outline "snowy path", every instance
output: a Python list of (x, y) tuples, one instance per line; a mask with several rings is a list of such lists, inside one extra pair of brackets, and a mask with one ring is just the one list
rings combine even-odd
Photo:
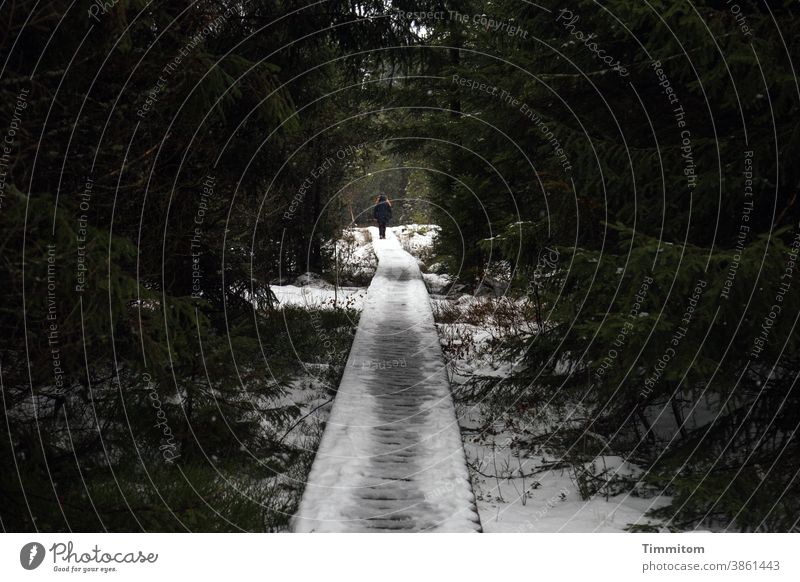
[(293, 531), (365, 532), (376, 531), (481, 531), (443, 359), (427, 293), (416, 260), (402, 249), (392, 230), (387, 228), (387, 240), (378, 240), (377, 228), (370, 229), (380, 265), (371, 283), (346, 368), (297, 514), (293, 518)]

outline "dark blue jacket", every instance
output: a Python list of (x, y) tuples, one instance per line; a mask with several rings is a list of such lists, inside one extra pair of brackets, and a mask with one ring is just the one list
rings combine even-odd
[(381, 224), (385, 224), (389, 222), (392, 216), (392, 211), (391, 207), (388, 202), (384, 199), (376, 204), (373, 211), (373, 215), (376, 220)]

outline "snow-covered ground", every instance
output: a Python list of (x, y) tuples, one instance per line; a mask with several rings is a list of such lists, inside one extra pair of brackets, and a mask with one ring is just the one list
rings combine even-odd
[(341, 237), (335, 241), (330, 241), (324, 246), (324, 250), (331, 254), (334, 272), (334, 279), (342, 286), (355, 286), (360, 285), (366, 287), (369, 283), (377, 268), (377, 259), (372, 243), (372, 238), (368, 228), (354, 227), (342, 230)]
[(306, 273), (298, 277), (290, 284), (269, 286), (277, 299), (279, 308), (289, 306), (311, 309), (348, 309), (362, 311), (367, 291), (366, 284), (358, 286), (357, 281), (369, 282), (376, 269), (377, 261), (368, 228), (351, 228), (344, 231), (340, 240), (328, 242), (325, 246), (326, 251), (332, 254), (334, 271), (329, 278), (338, 284), (333, 284), (314, 273)]
[[(632, 495), (615, 486), (618, 477), (634, 478), (641, 472), (639, 468), (615, 456), (597, 457), (590, 468), (594, 475), (607, 475), (610, 484), (589, 500), (581, 500), (574, 471), (567, 468), (548, 468), (559, 460), (548, 451), (529, 457), (519, 443), (531, 434), (558, 424), (562, 419), (548, 418), (545, 428), (543, 416), (512, 410), (505, 416), (514, 422), (504, 422), (490, 406), (463, 402), (458, 408), (465, 450), (471, 470), (471, 477), (484, 532), (623, 532), (629, 525), (649, 523), (643, 516), (647, 511), (669, 503), (666, 497), (650, 497), (645, 489)], [(513, 364), (498, 355), (497, 345), (510, 335), (537, 333), (525, 300), (502, 297), (478, 297), (468, 294), (439, 296), (429, 283), (435, 277), (443, 277), (442, 289), (452, 282), (447, 275), (426, 272), (424, 276), (432, 294), (431, 301), (440, 321), (437, 328), (448, 362), (449, 372), (454, 388), (476, 377), (501, 378), (510, 375)], [(419, 225), (412, 225), (404, 234), (408, 241), (404, 246), (418, 256), (428, 258), (433, 239), (427, 234), (437, 229), (422, 229), (426, 236), (419, 236)]]
[[(458, 413), (464, 448), (483, 532), (623, 532), (630, 524), (645, 523), (644, 512), (668, 503), (667, 497), (649, 497), (645, 490), (634, 495), (615, 487), (614, 474), (634, 478), (641, 470), (616, 456), (595, 458), (593, 473), (611, 476), (609, 486), (587, 501), (581, 499), (574, 471), (569, 468), (547, 468), (558, 460), (546, 446), (534, 456), (526, 453), (529, 447), (518, 446), (527, 436), (560, 423), (560, 418), (548, 418), (546, 428), (542, 417), (510, 410), (504, 419), (488, 406), (458, 402)], [(524, 300), (456, 294), (440, 295), (453, 281), (430, 260), (438, 227), (425, 225), (405, 225), (388, 229), (390, 234), (418, 259), (411, 266), (432, 271), (421, 273), (430, 295), (428, 299), (437, 317), (438, 339), (447, 357), (448, 373), (454, 389), (475, 377), (506, 377), (514, 364), (497, 355), (496, 345), (510, 334), (536, 333)], [(337, 400), (342, 401), (339, 424), (355, 426), (340, 432), (337, 446), (326, 445), (333, 456), (342, 455), (339, 463), (329, 463), (325, 477), (318, 473), (313, 479), (324, 487), (348, 475), (354, 481), (367, 479), (362, 459), (375, 454), (367, 443), (373, 428), (382, 422), (363, 410), (377, 397), (362, 393), (366, 380), (349, 370), (351, 385), (356, 392)], [(366, 288), (332, 286), (314, 275), (300, 278), (291, 285), (272, 287), (281, 303), (333, 308), (335, 304), (361, 310), (369, 307)], [(354, 229), (352, 239), (362, 246), (340, 254), (352, 262), (342, 270), (367, 273), (374, 268), (374, 254), (385, 241), (377, 241), (377, 250), (367, 238), (371, 229)], [(358, 506), (352, 491), (333, 489), (326, 495), (318, 495), (315, 508), (307, 504), (303, 511), (325, 516), (321, 505), (331, 507), (330, 498), (349, 499), (351, 511)], [(428, 485), (426, 501), (452, 494), (452, 484)], [(384, 285), (385, 277), (377, 276), (375, 296), (385, 304), (393, 295)], [(333, 521), (316, 529), (346, 530), (341, 515), (328, 515)], [(398, 449), (420, 454), (413, 440), (403, 439)], [(314, 422), (325, 421), (330, 404), (313, 415)], [(368, 491), (378, 491), (388, 483), (369, 483)], [(419, 508), (401, 515), (417, 515)]]
[(615, 487), (618, 478), (634, 478), (641, 473), (640, 469), (617, 456), (600, 456), (587, 466), (593, 475), (604, 475), (608, 485), (588, 501), (581, 499), (574, 470), (569, 468), (550, 468), (558, 463), (557, 457), (543, 451), (534, 457), (526, 455), (517, 444), (517, 439), (524, 438), (534, 428), (525, 426), (524, 421), (510, 429), (501, 422), (491, 423), (488, 427), (483, 409), (479, 406), (472, 409), (460, 409), (460, 415), (466, 453), (472, 472), (473, 485), (484, 532), (623, 532), (631, 524), (653, 523), (642, 516), (646, 511), (662, 506), (669, 501), (663, 497), (632, 496)]
[[(550, 468), (560, 460), (547, 445), (534, 455), (524, 443), (533, 435), (558, 431), (564, 419), (513, 409), (499, 413), (495, 405), (460, 400), (457, 409), (481, 521), (485, 532), (623, 532), (631, 524), (652, 523), (643, 517), (644, 513), (667, 503), (668, 498), (649, 498), (644, 490), (636, 496), (618, 492), (622, 489), (615, 487), (617, 477), (634, 477), (640, 472), (638, 468), (615, 456), (603, 456), (594, 460), (592, 474), (604, 474), (610, 479), (607, 498), (604, 491), (588, 500), (581, 499), (575, 470), (568, 468)], [(513, 363), (498, 357), (492, 343), (503, 336), (498, 329), (490, 330), (490, 323), (485, 326), (463, 323), (441, 324), (437, 325), (447, 357), (454, 389), (476, 378), (501, 378), (509, 376)]]
[(391, 230), (385, 240), (377, 240), (377, 229), (371, 229), (380, 264), (371, 284), (343, 376), (298, 511), (293, 520), (293, 530), (302, 532), (315, 531), (476, 531), (480, 528), (449, 384), (428, 297), (416, 260), (402, 248)]
[[(377, 263), (369, 228), (350, 228), (343, 231), (343, 238), (337, 241), (327, 243), (324, 247), (331, 253), (336, 252), (336, 261), (338, 285), (331, 284), (320, 276), (313, 273), (307, 273), (299, 277), (290, 284), (270, 286), (277, 299), (279, 306), (295, 306), (313, 309), (325, 309), (344, 308), (359, 311), (363, 310), (369, 280), (375, 272)], [(436, 235), (440, 229), (437, 225), (426, 225), (410, 224), (389, 228), (403, 248), (417, 258), (426, 257), (431, 254)], [(439, 294), (446, 290), (453, 280), (451, 276), (434, 272), (423, 272), (422, 276), (429, 293)], [(366, 281), (363, 286), (356, 285), (353, 281)], [(421, 259), (418, 263), (423, 268), (425, 264)]]
[[(592, 474), (605, 474), (611, 481), (601, 493), (588, 500), (581, 499), (575, 470), (568, 468), (550, 468), (560, 460), (547, 445), (534, 455), (528, 452), (531, 447), (521, 446), (531, 435), (556, 431), (564, 419), (518, 410), (499, 411), (490, 404), (459, 400), (457, 410), (484, 532), (623, 532), (629, 525), (651, 523), (642, 516), (647, 511), (668, 503), (665, 497), (646, 497), (648, 491), (641, 491), (639, 496), (630, 495), (615, 486), (618, 477), (634, 477), (640, 472), (638, 468), (613, 455), (594, 459)], [(536, 332), (535, 325), (521, 320), (514, 315), (525, 308), (523, 303), (504, 298), (477, 298), (441, 299), (437, 307), (445, 322), (436, 323), (446, 357), (454, 390), (476, 378), (502, 378), (508, 376), (516, 363), (505, 360), (497, 348), (509, 335)]]
[(342, 287), (336, 288), (326, 284), (312, 284), (302, 286), (294, 285), (270, 286), (279, 302), (279, 306), (297, 306), (310, 309), (332, 309), (336, 308), (353, 309), (359, 311), (363, 308), (363, 302), (366, 295), (366, 289), (359, 287)]
[(406, 224), (390, 228), (403, 248), (405, 250), (415, 257), (422, 260), (426, 259), (432, 251), (435, 240), (441, 229), (438, 225), (412, 224)]

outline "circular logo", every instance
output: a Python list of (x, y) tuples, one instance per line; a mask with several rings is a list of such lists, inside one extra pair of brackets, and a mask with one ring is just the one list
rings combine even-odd
[(40, 566), (44, 559), (46, 554), (44, 546), (42, 544), (35, 542), (30, 542), (23, 546), (20, 552), (20, 562), (23, 568), (27, 570), (33, 570)]

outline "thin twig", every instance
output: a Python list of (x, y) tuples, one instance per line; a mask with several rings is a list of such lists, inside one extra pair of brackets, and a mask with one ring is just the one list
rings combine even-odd
[(279, 444), (283, 442), (283, 441), (294, 428), (295, 428), (306, 418), (324, 406), (332, 402), (333, 402), (334, 398), (330, 398), (319, 405), (298, 419), (284, 434), (277, 442)]

